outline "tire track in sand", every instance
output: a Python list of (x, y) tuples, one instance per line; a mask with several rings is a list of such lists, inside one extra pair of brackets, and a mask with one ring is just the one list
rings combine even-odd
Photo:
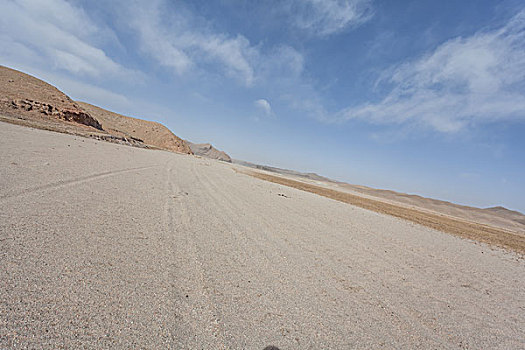
[(130, 172), (144, 170), (161, 166), (159, 165), (152, 166), (140, 167), (109, 171), (76, 178), (74, 179), (59, 181), (44, 185), (26, 189), (7, 194), (0, 196), (0, 200), (6, 200), (17, 197), (30, 194), (41, 191), (53, 190), (58, 189), (69, 186), (79, 184), (96, 180), (108, 177), (122, 174)]
[(191, 343), (180, 345), (189, 348), (207, 348), (212, 347), (220, 349), (226, 349), (224, 336), (225, 332), (220, 323), (219, 313), (210, 295), (205, 271), (193, 235), (192, 224), (190, 220), (191, 214), (186, 207), (185, 200), (186, 193), (173, 178), (173, 167), (169, 164), (166, 171), (167, 198), (165, 208), (165, 217), (168, 237), (173, 241), (174, 249), (172, 253), (176, 262), (175, 270), (171, 278), (177, 281), (177, 293), (174, 293), (181, 322), (181, 332), (190, 332), (185, 339), (193, 341)]

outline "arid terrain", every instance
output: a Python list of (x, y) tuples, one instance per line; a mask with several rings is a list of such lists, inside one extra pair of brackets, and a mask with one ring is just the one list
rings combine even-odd
[(168, 129), (159, 123), (123, 116), (89, 104), (75, 101), (53, 86), (39, 79), (15, 70), (0, 65), (0, 120), (16, 124), (99, 139), (107, 141), (140, 147), (158, 148), (181, 153), (192, 153), (187, 143), (175, 135)]
[[(197, 144), (180, 138), (162, 124), (145, 120), (124, 116), (84, 102), (74, 101), (53, 86), (34, 77), (0, 65), (0, 120), (17, 124), (93, 138), (137, 147), (162, 149), (180, 153), (193, 154), (232, 163), (231, 157), (223, 151), (218, 150), (209, 143)], [(255, 164), (235, 159), (235, 163), (255, 169), (264, 174), (276, 174), (339, 192), (388, 203), (398, 207), (412, 209), (497, 228), (514, 233), (525, 234), (525, 215), (502, 207), (496, 207), (483, 209), (464, 206), (438, 200), (386, 190), (381, 190), (338, 182), (313, 173), (303, 173), (291, 170)]]
[[(247, 171), (245, 173), (260, 179), (295, 188), (320, 195), (329, 198), (376, 212), (390, 215), (444, 232), (496, 246), (512, 250), (520, 254), (525, 254), (525, 235), (522, 231), (507, 230), (469, 220), (464, 219), (427, 210), (422, 207), (408, 207), (380, 200), (379, 198), (369, 197), (365, 197), (343, 191), (333, 189), (328, 186), (322, 186), (309, 184), (304, 182), (264, 173)], [(507, 210), (503, 208), (505, 212), (507, 215)]]
[(0, 348), (149, 348), (262, 349), (271, 344), (281, 349), (358, 348), (431, 348), (521, 349), (525, 340), (525, 262), (518, 254), (432, 229), (412, 222), (244, 174), (245, 167), (177, 153), (124, 146), (93, 139), (0, 123), (0, 243)]
[(0, 110), (2, 119), (7, 121), (14, 120), (22, 124), (38, 126), (64, 132), (76, 132), (85, 134), (102, 132), (102, 128), (99, 122), (87, 113), (73, 100), (53, 86), (37, 78), (6, 67), (0, 66)]
[(418, 196), (337, 182), (319, 175), (237, 161), (209, 144), (196, 144), (183, 140), (159, 123), (128, 117), (70, 98), (53, 86), (31, 76), (0, 66), (0, 331), (0, 348), (107, 348), (262, 349), (271, 344), (281, 349), (412, 348), (522, 349), (525, 338), (525, 215), (502, 207), (480, 209)]
[(160, 123), (124, 116), (84, 102), (77, 102), (80, 107), (99, 121), (103, 129), (112, 135), (134, 140), (139, 140), (145, 144), (154, 146), (163, 149), (181, 153), (192, 153), (188, 143), (175, 135), (166, 127)]
[[(501, 229), (520, 235), (525, 237), (525, 215), (519, 212), (507, 209), (503, 207), (479, 208), (455, 204), (450, 202), (387, 190), (383, 190), (340, 182), (312, 173), (303, 173), (291, 170), (255, 164), (243, 161), (235, 160), (234, 163), (258, 170), (254, 175), (278, 183), (288, 181), (288, 185), (316, 193), (335, 191), (337, 193), (327, 196), (331, 198), (337, 197), (356, 198), (353, 202), (360, 201), (364, 203), (371, 203), (380, 202), (386, 205), (391, 205), (404, 211), (419, 212), (430, 214)], [(369, 205), (369, 209), (373, 209), (374, 205)], [(279, 180), (282, 176), (286, 180)], [(411, 214), (406, 216), (410, 218)], [(347, 202), (350, 200), (342, 200)]]

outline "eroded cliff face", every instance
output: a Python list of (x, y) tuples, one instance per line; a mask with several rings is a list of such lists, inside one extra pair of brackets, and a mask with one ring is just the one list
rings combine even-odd
[(0, 112), (10, 115), (16, 115), (19, 117), (31, 120), (46, 119), (47, 121), (58, 120), (73, 122), (97, 129), (102, 131), (102, 126), (95, 118), (85, 111), (74, 101), (55, 87), (41, 80), (24, 73), (6, 67), (0, 66)]
[(37, 101), (30, 99), (14, 99), (6, 102), (9, 107), (14, 110), (29, 112), (37, 112), (47, 116), (74, 122), (93, 127), (99, 130), (102, 130), (102, 126), (97, 120), (74, 104), (68, 108), (60, 108), (49, 103)]

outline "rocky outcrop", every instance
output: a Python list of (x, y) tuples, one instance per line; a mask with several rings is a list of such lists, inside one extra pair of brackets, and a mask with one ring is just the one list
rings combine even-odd
[(0, 112), (6, 115), (13, 115), (20, 118), (37, 122), (53, 122), (58, 123), (65, 121), (82, 124), (81, 128), (92, 127), (100, 131), (102, 127), (98, 120), (82, 109), (70, 98), (55, 87), (41, 80), (29, 75), (6, 67), (0, 66)]
[(27, 74), (0, 65), (0, 117), (6, 120), (34, 127), (92, 137), (102, 140), (140, 147), (159, 148), (175, 152), (192, 154), (190, 146), (183, 140), (175, 135), (163, 125), (158, 123), (124, 116), (86, 103), (74, 101), (61, 91), (46, 82)]
[(232, 161), (230, 156), (224, 152), (218, 150), (208, 143), (200, 144), (195, 144), (187, 141), (190, 147), (194, 154), (205, 157), (219, 160), (231, 163)]
[(73, 108), (65, 109), (60, 109), (48, 103), (36, 101), (29, 99), (15, 99), (8, 102), (8, 105), (13, 109), (18, 110), (16, 109), (27, 111), (27, 112), (34, 111), (41, 113), (47, 116), (55, 117), (67, 121), (72, 121), (89, 126), (91, 126), (99, 130), (102, 130), (102, 125), (94, 118), (87, 113), (73, 105)]
[(140, 147), (158, 148), (181, 153), (191, 154), (192, 152), (188, 144), (183, 140), (175, 135), (164, 125), (154, 122), (123, 116), (86, 103), (74, 101), (55, 87), (39, 79), (24, 73), (0, 65), (0, 119), (38, 128), (92, 137), (111, 142)]

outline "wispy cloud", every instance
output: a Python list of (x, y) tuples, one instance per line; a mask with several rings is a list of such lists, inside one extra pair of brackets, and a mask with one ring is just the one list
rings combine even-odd
[(105, 31), (96, 25), (82, 9), (62, 0), (17, 0), (0, 2), (0, 11), (7, 15), (0, 16), (0, 36), (2, 43), (0, 50), (0, 58), (5, 61), (16, 61), (20, 63), (40, 63), (40, 67), (45, 64), (54, 67), (58, 70), (64, 70), (74, 74), (96, 77), (100, 77), (108, 74), (114, 77), (123, 77), (136, 74), (110, 58), (102, 49), (91, 43)]
[(142, 50), (162, 65), (173, 69), (176, 74), (183, 74), (194, 68), (207, 64), (219, 64), (227, 75), (239, 79), (246, 85), (252, 85), (255, 79), (254, 66), (253, 62), (259, 54), (257, 49), (251, 45), (248, 39), (241, 35), (231, 36), (224, 33), (214, 32), (208, 28), (208, 24), (197, 20), (193, 14), (183, 8), (170, 12), (169, 18), (164, 16), (165, 11), (169, 4), (162, 0), (154, 0), (141, 5), (141, 11), (133, 11), (127, 14), (131, 28), (137, 31)]
[(304, 58), (302, 54), (291, 46), (284, 44), (269, 47), (265, 47), (262, 43), (253, 43), (246, 37), (239, 33), (231, 34), (219, 31), (214, 28), (213, 23), (193, 12), (181, 3), (171, 3), (165, 0), (152, 0), (147, 3), (140, 3), (140, 11), (128, 11), (125, 15), (129, 28), (136, 33), (141, 51), (162, 66), (170, 69), (176, 75), (202, 74), (203, 76), (221, 74), (237, 81), (248, 88), (270, 79), (270, 77), (284, 77), (288, 78), (301, 76), (304, 68)]
[(102, 21), (96, 21), (93, 13), (84, 9), (82, 2), (69, 2), (65, 0), (14, 0), (0, 2), (0, 10), (11, 15), (0, 17), (0, 59), (2, 63), (14, 67), (31, 67), (41, 69), (45, 67), (48, 72), (60, 72), (93, 81), (104, 78), (123, 78), (134, 81), (146, 79), (145, 74), (128, 68), (116, 61), (117, 57), (124, 63), (131, 58), (127, 55), (111, 56), (101, 47), (100, 42), (109, 42), (112, 47), (123, 48), (116, 33), (126, 39), (128, 51), (137, 49), (143, 57), (152, 58), (154, 62), (180, 76), (185, 75), (191, 80), (201, 76), (204, 80), (218, 76), (232, 79), (247, 87), (261, 84), (275, 77), (293, 78), (302, 75), (305, 61), (301, 53), (287, 45), (264, 47), (261, 43), (253, 44), (243, 35), (238, 33), (230, 34), (215, 30), (213, 23), (193, 12), (183, 3), (164, 0), (136, 1), (116, 1), (106, 7), (107, 18)]
[(324, 36), (336, 33), (342, 31), (347, 28), (357, 26), (369, 20), (373, 14), (372, 2), (369, 0), (290, 0), (286, 3), (286, 9), (290, 14), (294, 25), (315, 35)]
[(342, 120), (361, 119), (373, 123), (415, 125), (430, 127), (440, 132), (452, 133), (479, 123), (508, 120), (525, 120), (525, 10), (514, 16), (504, 27), (488, 31), (481, 31), (469, 37), (460, 37), (444, 43), (433, 51), (414, 61), (408, 62), (386, 72), (377, 84), (389, 92), (381, 101), (348, 108), (339, 113), (335, 119)]

